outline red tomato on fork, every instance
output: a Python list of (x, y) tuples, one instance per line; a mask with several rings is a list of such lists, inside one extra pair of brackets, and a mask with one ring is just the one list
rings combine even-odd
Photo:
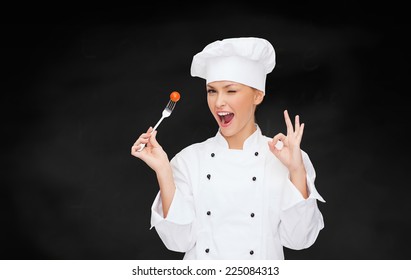
[(175, 102), (179, 101), (180, 97), (180, 96), (179, 92), (175, 91), (173, 91), (170, 95), (170, 99), (174, 102)]

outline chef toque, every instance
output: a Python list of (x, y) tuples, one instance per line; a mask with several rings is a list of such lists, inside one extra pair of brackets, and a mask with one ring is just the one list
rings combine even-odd
[(275, 51), (270, 42), (262, 38), (250, 37), (242, 37), (238, 38), (231, 38), (215, 41), (209, 44), (200, 52), (194, 55), (191, 67), (191, 76), (205, 79), (207, 84), (216, 81), (222, 81), (224, 80), (236, 82), (258, 89), (265, 93), (265, 89), (266, 75), (274, 69), (275, 65)]

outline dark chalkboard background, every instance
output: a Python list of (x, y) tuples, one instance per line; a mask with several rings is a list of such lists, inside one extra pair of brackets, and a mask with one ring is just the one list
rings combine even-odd
[(167, 6), (80, 11), (62, 9), (45, 12), (20, 11), (11, 21), (1, 23), (2, 109), (2, 145), (1, 232), (1, 259), (181, 259), (183, 254), (167, 251), (154, 229), (150, 230), (150, 207), (158, 189), (154, 173), (141, 161), (130, 155), (130, 147), (139, 135), (158, 120), (171, 92), (177, 89), (182, 96), (172, 116), (164, 121), (159, 128), (158, 139), (170, 157), (189, 144), (202, 141), (215, 134), (217, 127), (207, 108), (204, 81), (190, 76), (191, 57), (212, 41), (229, 37), (248, 36), (264, 37), (273, 43), (277, 54), (277, 66), (267, 79), (267, 95), (257, 114), (257, 120), (264, 133), (269, 136), (286, 131), (281, 111), (288, 109), (292, 115), (299, 114), (306, 125), (302, 148), (308, 152), (317, 172), (317, 188), (328, 203), (319, 205), (325, 220), (325, 227), (312, 247), (306, 250), (285, 252), (288, 259), (410, 259), (411, 213), (409, 167), (409, 121), (405, 99), (409, 92), (409, 24), (401, 7), (364, 7), (339, 4), (316, 6), (306, 4), (283, 7), (253, 7), (241, 4), (213, 6), (203, 2), (198, 8), (187, 6), (184, 11), (173, 11)]

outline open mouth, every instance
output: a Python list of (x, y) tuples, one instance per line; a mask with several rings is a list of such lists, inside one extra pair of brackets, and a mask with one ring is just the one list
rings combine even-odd
[(217, 115), (219, 116), (220, 120), (222, 126), (228, 126), (232, 120), (234, 116), (234, 113), (228, 112), (218, 112)]

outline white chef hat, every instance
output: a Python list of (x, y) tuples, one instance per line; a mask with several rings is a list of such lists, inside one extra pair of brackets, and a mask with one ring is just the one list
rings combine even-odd
[(253, 37), (242, 37), (238, 38), (231, 38), (215, 41), (209, 44), (200, 52), (194, 55), (191, 67), (191, 76), (205, 79), (207, 84), (216, 81), (226, 80), (241, 83), (260, 90), (265, 94), (265, 89), (266, 75), (274, 69), (276, 60), (275, 51), (270, 42), (265, 39)]

